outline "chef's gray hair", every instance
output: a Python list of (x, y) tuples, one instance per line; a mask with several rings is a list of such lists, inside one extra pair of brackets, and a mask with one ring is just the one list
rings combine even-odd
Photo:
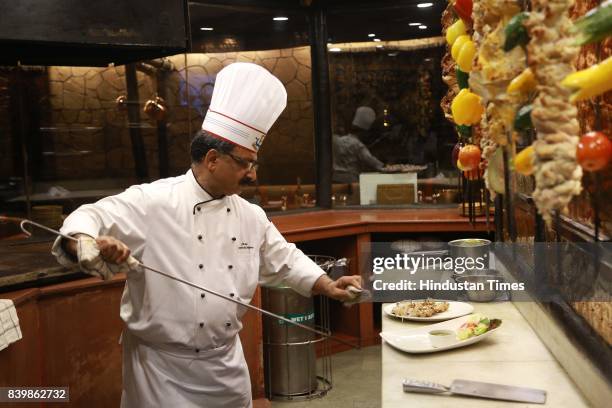
[(199, 163), (205, 156), (209, 150), (213, 149), (223, 154), (227, 154), (231, 153), (235, 146), (235, 144), (212, 135), (208, 132), (204, 130), (199, 130), (192, 140), (190, 150), (192, 163)]

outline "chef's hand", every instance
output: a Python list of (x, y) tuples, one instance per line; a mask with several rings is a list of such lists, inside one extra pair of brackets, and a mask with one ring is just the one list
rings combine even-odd
[[(130, 249), (122, 241), (110, 236), (101, 236), (94, 240), (98, 250), (103, 260), (114, 264), (121, 264), (127, 260), (131, 253)], [(72, 240), (67, 240), (65, 239), (63, 243), (63, 248), (69, 253), (78, 258), (78, 243)], [(86, 239), (93, 240), (89, 235), (83, 234), (75, 234), (74, 237), (78, 239)]]
[(95, 240), (101, 256), (104, 261), (109, 262), (115, 264), (121, 264), (125, 262), (128, 258), (130, 256), (131, 252), (127, 245), (121, 241), (113, 237), (109, 236), (100, 236)]
[(337, 300), (345, 302), (354, 300), (356, 296), (354, 292), (347, 290), (349, 286), (353, 286), (354, 288), (361, 289), (362, 279), (361, 281), (361, 276), (357, 275), (343, 276), (334, 281), (326, 275), (322, 275), (315, 283), (312, 290), (313, 294), (321, 294)]
[(102, 236), (96, 239), (84, 234), (77, 234), (78, 242), (70, 241), (65, 247), (67, 252), (75, 254), (82, 271), (89, 274), (100, 277), (105, 280), (110, 278), (117, 273), (138, 270), (138, 261), (134, 258), (130, 256), (130, 250), (124, 243), (117, 239), (109, 236)]

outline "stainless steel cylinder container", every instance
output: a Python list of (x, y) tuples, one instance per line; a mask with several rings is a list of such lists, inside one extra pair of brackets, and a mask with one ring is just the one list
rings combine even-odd
[[(466, 274), (481, 273), (490, 269), (490, 255), (491, 241), (479, 238), (468, 238), (466, 239), (458, 239), (449, 242), (449, 255), (455, 261), (455, 265), (459, 265), (464, 262), (466, 258), (470, 258), (475, 262), (479, 257), (482, 261), (473, 267), (465, 268), (463, 272), (459, 272), (459, 274)], [(465, 259), (463, 261), (459, 261), (460, 257)]]
[[(269, 396), (297, 396), (311, 394), (317, 387), (316, 358), (315, 339), (316, 335), (299, 327), (294, 326), (278, 319), (264, 318), (264, 359), (267, 382), (266, 386)], [(286, 287), (274, 287), (270, 288), (263, 288), (262, 295), (263, 308), (297, 322), (311, 327), (315, 327), (315, 316), (313, 299), (302, 296), (290, 288)]]

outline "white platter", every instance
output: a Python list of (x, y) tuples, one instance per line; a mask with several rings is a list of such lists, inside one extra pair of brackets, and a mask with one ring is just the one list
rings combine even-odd
[(385, 342), (396, 349), (409, 353), (429, 353), (442, 351), (467, 346), (481, 341), (489, 337), (501, 327), (501, 325), (496, 328), (486, 332), (484, 334), (472, 337), (465, 340), (458, 340), (454, 343), (443, 347), (435, 348), (431, 345), (428, 333), (432, 330), (442, 330), (444, 329), (457, 331), (463, 323), (469, 319), (469, 316), (464, 316), (459, 318), (435, 324), (413, 329), (406, 329), (389, 332), (381, 332), (380, 335)]
[[(470, 314), (474, 311), (474, 307), (468, 303), (455, 301), (445, 301), (449, 303), (449, 307), (447, 311), (435, 314), (430, 317), (404, 317), (393, 314), (392, 311), (394, 307), (398, 302), (384, 305), (383, 308), (384, 313), (394, 318), (402, 320), (424, 322), (438, 322), (456, 318)], [(440, 300), (430, 299), (436, 302), (442, 302), (445, 300)], [(416, 302), (423, 300), (414, 300)]]

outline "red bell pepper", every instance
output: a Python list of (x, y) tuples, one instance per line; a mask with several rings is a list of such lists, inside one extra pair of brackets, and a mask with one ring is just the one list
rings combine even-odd
[(472, 16), (471, 18), (473, 7), (473, 0), (455, 0), (454, 5), (453, 3), (453, 8), (456, 14), (467, 24), (472, 25)]

